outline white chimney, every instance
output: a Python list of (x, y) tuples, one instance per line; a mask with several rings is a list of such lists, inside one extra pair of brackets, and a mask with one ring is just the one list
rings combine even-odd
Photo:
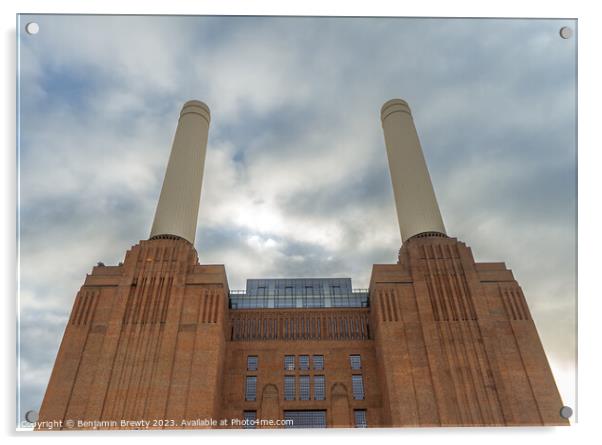
[(160, 235), (169, 235), (181, 237), (194, 244), (197, 222), (210, 118), (210, 112), (208, 106), (202, 102), (196, 100), (192, 100), (185, 103), (181, 111), (164, 180), (151, 231), (150, 238), (156, 237)]
[(386, 102), (381, 109), (381, 118), (394, 194), (402, 243), (411, 237), (419, 234), (433, 232), (445, 234), (445, 229), (429, 174), (408, 103), (400, 99), (393, 99)]

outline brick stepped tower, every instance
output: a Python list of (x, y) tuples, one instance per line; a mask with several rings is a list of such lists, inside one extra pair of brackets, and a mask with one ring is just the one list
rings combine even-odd
[(562, 402), (522, 291), (512, 274), (502, 263), (475, 263), (470, 248), (455, 238), (429, 236), (412, 238), (403, 244), (397, 265), (374, 265), (370, 287), (372, 324), (375, 328), (375, 344), (380, 377), (386, 399), (383, 423), (391, 425), (412, 426), (544, 425), (569, 425), (559, 414)]

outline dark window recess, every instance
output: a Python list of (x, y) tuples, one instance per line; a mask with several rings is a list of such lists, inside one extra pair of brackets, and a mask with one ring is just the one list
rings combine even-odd
[(284, 410), (285, 428), (326, 428), (326, 411), (322, 410), (291, 411), (290, 411)]
[(316, 370), (323, 370), (324, 368), (324, 356), (322, 355), (314, 355), (313, 358), (313, 369)]
[(309, 370), (309, 356), (307, 355), (300, 355), (299, 358), (299, 369), (302, 370)]
[(314, 400), (325, 400), (325, 376), (321, 375), (317, 376), (314, 376)]
[(246, 429), (255, 429), (256, 427), (256, 411), (244, 411), (243, 413), (244, 421), (243, 428)]
[(358, 409), (354, 410), (355, 423), (355, 427), (358, 428), (366, 428), (367, 426), (366, 414), (366, 410), (362, 409)]
[(284, 379), (284, 399), (287, 400), (295, 400), (295, 376), (285, 376)]
[(361, 356), (359, 355), (350, 355), (349, 357), (350, 361), (351, 369), (355, 370), (359, 370), (362, 368), (361, 363)]
[(257, 371), (258, 367), (258, 357), (256, 356), (248, 356), (247, 359), (247, 370), (250, 371)]
[(247, 376), (246, 378), (245, 399), (245, 400), (250, 401), (255, 401), (256, 399), (256, 393), (257, 377), (255, 376)]
[(301, 377), (300, 375), (300, 400), (310, 400), (310, 376), (306, 375), (302, 375)]
[(295, 356), (291, 355), (286, 355), (284, 358), (284, 369), (290, 371), (295, 369)]
[(362, 375), (352, 375), (352, 385), (353, 399), (358, 400), (364, 400), (365, 397), (364, 390), (363, 378)]

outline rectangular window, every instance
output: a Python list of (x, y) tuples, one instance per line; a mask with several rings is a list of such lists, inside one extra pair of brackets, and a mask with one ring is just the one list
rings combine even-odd
[(250, 371), (257, 371), (258, 365), (258, 357), (256, 356), (248, 356), (247, 359), (247, 370)]
[(244, 429), (255, 429), (256, 427), (256, 411), (244, 411), (243, 414), (244, 421), (243, 426)]
[(286, 355), (284, 358), (284, 369), (288, 371), (294, 370), (295, 368), (295, 356), (293, 355)]
[(363, 379), (362, 375), (352, 375), (352, 386), (353, 398), (356, 400), (364, 400), (364, 390)]
[(301, 377), (300, 375), (300, 400), (310, 400), (310, 376), (306, 375), (302, 375)]
[(326, 411), (322, 410), (306, 411), (284, 411), (285, 428), (326, 428)]
[(256, 391), (257, 377), (255, 376), (247, 376), (246, 378), (245, 399), (245, 400), (250, 401), (255, 401), (256, 399)]
[(324, 356), (322, 355), (314, 355), (313, 358), (313, 369), (316, 370), (323, 370), (324, 368)]
[(359, 355), (350, 355), (349, 357), (350, 361), (351, 369), (355, 370), (359, 370), (362, 368), (361, 363), (361, 356)]
[(355, 427), (358, 428), (366, 428), (367, 426), (366, 414), (366, 410), (362, 409), (358, 409), (354, 410), (355, 423)]
[(307, 355), (300, 355), (299, 358), (299, 369), (302, 370), (309, 370), (309, 356)]
[(295, 400), (295, 376), (285, 376), (284, 379), (284, 399), (287, 400)]
[(314, 376), (314, 400), (325, 400), (325, 376), (321, 375), (316, 375), (318, 376)]

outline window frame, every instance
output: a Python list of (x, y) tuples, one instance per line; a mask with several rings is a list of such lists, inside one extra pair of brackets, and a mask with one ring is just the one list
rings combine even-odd
[[(283, 363), (285, 372), (286, 371), (294, 371), (295, 369), (295, 355), (286, 355), (285, 354)], [(287, 359), (289, 359), (293, 362), (287, 364)]]
[[(354, 409), (354, 427), (357, 428), (366, 428), (368, 427), (367, 416), (367, 410), (365, 409)], [(363, 422), (358, 422), (358, 414), (362, 413), (362, 418)]]
[[(362, 374), (352, 374), (352, 390), (353, 400), (365, 400), (365, 388)], [(358, 389), (358, 391), (355, 390)]]
[[(362, 370), (362, 364), (361, 355), (359, 354), (350, 354), (349, 356), (350, 368), (355, 371), (359, 371)], [(357, 358), (357, 362), (355, 362), (354, 359)], [(355, 365), (357, 363), (357, 368)]]
[[(253, 425), (243, 424), (243, 429), (256, 429), (257, 425), (256, 423), (257, 419), (257, 411), (255, 410), (244, 410), (243, 413), (243, 418), (245, 421), (248, 420), (253, 420)], [(252, 413), (253, 415), (252, 419), (246, 415), (251, 414)]]
[(285, 401), (292, 401), (296, 400), (296, 376), (292, 375), (284, 375), (284, 388), (283, 395)]
[(310, 375), (300, 375), (299, 378), (299, 400), (306, 401), (311, 400), (311, 382)]
[[(314, 399), (314, 400), (319, 401), (327, 400), (326, 399), (326, 386), (325, 375), (314, 375), (314, 389), (313, 393)], [(318, 390), (319, 387), (321, 387), (321, 397), (319, 397)], [(321, 381), (320, 385), (318, 385), (318, 381)]]
[[(313, 355), (312, 356), (312, 369), (315, 371), (323, 371), (325, 366), (324, 365), (324, 355), (322, 354), (315, 354)], [(321, 357), (321, 363), (320, 367), (316, 367), (316, 363), (315, 358), (317, 357)]]
[(298, 356), (299, 368), (299, 370), (304, 371), (309, 371), (310, 369), (310, 355), (306, 354), (303, 354)]
[[(285, 428), (302, 428), (306, 429), (313, 428), (327, 428), (328, 424), (327, 411), (323, 409), (311, 410), (294, 409), (296, 410), (284, 410), (284, 420), (294, 419), (295, 417), (299, 420), (304, 419), (310, 422), (303, 422), (297, 426), (285, 423)], [(314, 422), (319, 419), (319, 422)]]
[[(245, 401), (249, 401), (256, 402), (257, 400), (257, 376), (253, 376), (247, 375), (245, 381)], [(254, 387), (252, 393), (252, 397), (254, 398), (249, 398), (250, 392), (250, 388), (249, 384), (252, 380)]]
[[(247, 371), (257, 371), (258, 369), (258, 356), (256, 355), (248, 355), (247, 358)], [(250, 360), (254, 358), (255, 360), (254, 368), (253, 369), (250, 365)]]

